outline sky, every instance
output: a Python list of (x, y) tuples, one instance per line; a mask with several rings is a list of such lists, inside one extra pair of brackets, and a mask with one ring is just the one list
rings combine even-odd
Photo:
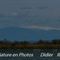
[(60, 30), (60, 0), (0, 0), (0, 28), (8, 27), (15, 26), (13, 27), (18, 26), (16, 27), (30, 28), (42, 29), (49, 30), (51, 29)]

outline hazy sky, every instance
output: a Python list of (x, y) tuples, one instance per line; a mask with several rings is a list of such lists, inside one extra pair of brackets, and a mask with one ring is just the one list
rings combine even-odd
[(44, 29), (59, 29), (60, 31), (60, 0), (0, 0), (0, 28), (5, 27), (14, 26), (23, 27), (30, 28), (28, 27), (33, 28), (37, 28), (41, 29), (39, 28)]

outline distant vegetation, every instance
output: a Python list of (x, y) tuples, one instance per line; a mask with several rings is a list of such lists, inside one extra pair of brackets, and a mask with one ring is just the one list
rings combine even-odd
[(0, 40), (0, 48), (60, 48), (60, 39), (52, 40), (53, 41), (45, 40), (41, 40), (33, 42), (34, 43), (27, 41), (12, 41), (5, 39), (4, 40)]
[(12, 41), (5, 39), (1, 40), (0, 39), (0, 44), (17, 44), (21, 45), (34, 44), (60, 44), (60, 39), (50, 40), (52, 41), (46, 40), (39, 40), (35, 42), (31, 43), (33, 42), (25, 41)]

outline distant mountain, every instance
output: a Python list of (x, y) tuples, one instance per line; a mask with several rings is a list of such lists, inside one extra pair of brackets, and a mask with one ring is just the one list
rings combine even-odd
[(42, 39), (46, 40), (59, 39), (60, 39), (60, 30), (45, 30), (39, 29), (41, 30), (37, 29), (31, 29), (25, 28), (13, 27), (10, 27), (6, 28), (0, 29), (0, 39), (8, 38), (6, 39), (11, 40), (17, 40), (22, 41), (23, 40), (34, 41)]

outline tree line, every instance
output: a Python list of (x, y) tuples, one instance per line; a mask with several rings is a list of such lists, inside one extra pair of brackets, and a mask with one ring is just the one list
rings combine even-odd
[(60, 44), (60, 39), (56, 39), (49, 41), (51, 40), (40, 40), (33, 42), (25, 41), (27, 40), (21, 41), (15, 41), (13, 42), (9, 40), (5, 39), (4, 40), (0, 40), (0, 44), (10, 44), (15, 45), (15, 44), (19, 45), (23, 45), (26, 44), (24, 45), (33, 44)]

